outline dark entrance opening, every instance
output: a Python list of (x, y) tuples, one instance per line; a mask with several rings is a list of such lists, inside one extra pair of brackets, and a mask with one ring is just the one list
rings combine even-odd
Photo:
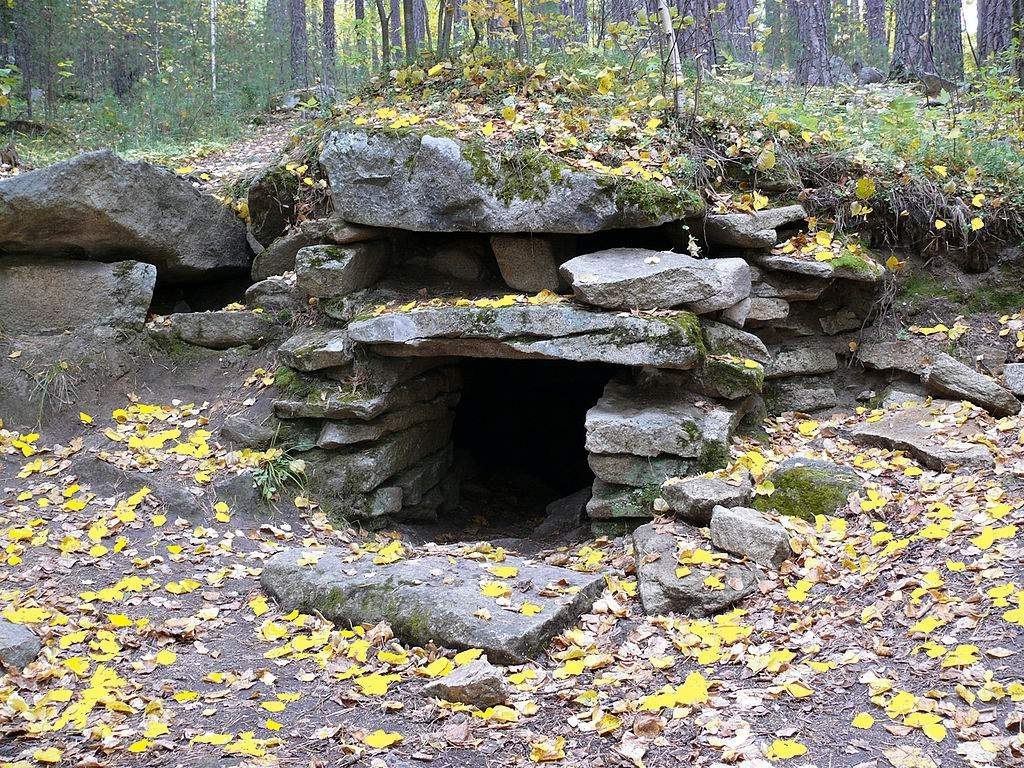
[(460, 507), (469, 519), (475, 518), (483, 528), (498, 526), (505, 535), (523, 535), (540, 521), (548, 504), (588, 486), (593, 482), (585, 449), (585, 417), (618, 369), (611, 365), (558, 361), (467, 359), (462, 361), (463, 391), (456, 413), (453, 437), (461, 480)]

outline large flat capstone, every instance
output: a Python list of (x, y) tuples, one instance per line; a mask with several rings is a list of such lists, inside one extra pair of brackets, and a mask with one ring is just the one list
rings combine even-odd
[(579, 362), (598, 362), (680, 369), (692, 368), (699, 363), (699, 351), (692, 337), (699, 332), (699, 325), (693, 315), (681, 312), (678, 317), (648, 317), (589, 311), (569, 303), (543, 305), (519, 304), (495, 308), (447, 306), (388, 313), (351, 323), (347, 328), (352, 341), (371, 345), (374, 351), (384, 355), (493, 357), (513, 359), (561, 359)]
[(342, 131), (328, 137), (319, 160), (329, 177), (335, 214), (349, 222), (417, 231), (503, 233), (556, 233), (579, 234), (614, 228), (650, 227), (683, 217), (700, 206), (692, 194), (687, 198), (662, 188), (639, 205), (633, 201), (636, 195), (622, 194), (622, 183), (561, 167), (538, 157), (532, 163), (519, 156), (506, 163), (479, 150), (468, 151), (465, 145), (449, 137), (409, 135), (399, 137), (355, 131)]
[(588, 574), (506, 555), (501, 562), (471, 558), (455, 547), (438, 547), (424, 553), (410, 553), (393, 563), (375, 564), (374, 560), (388, 560), (371, 554), (356, 555), (336, 547), (323, 550), (292, 548), (276, 554), (266, 564), (261, 579), (263, 587), (286, 610), (317, 611), (336, 624), (373, 624), (387, 620), (397, 637), (408, 643), (422, 645), (432, 642), (449, 648), (482, 648), (492, 661), (517, 664), (540, 654), (554, 636), (568, 627), (588, 611), (605, 586), (602, 574)]

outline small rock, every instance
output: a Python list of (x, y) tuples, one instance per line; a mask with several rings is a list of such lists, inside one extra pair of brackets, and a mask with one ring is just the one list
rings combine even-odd
[(297, 285), (309, 296), (323, 298), (343, 296), (371, 285), (380, 279), (387, 267), (387, 247), (381, 240), (342, 246), (329, 245), (311, 246), (300, 249), (296, 256), (295, 270), (297, 277)]
[(753, 491), (749, 474), (745, 472), (739, 483), (731, 483), (722, 478), (704, 477), (669, 478), (661, 487), (661, 494), (671, 510), (679, 517), (696, 525), (706, 526), (711, 520), (712, 511), (716, 506), (731, 507), (741, 507), (751, 502)]
[(771, 380), (765, 384), (765, 397), (772, 413), (782, 413), (788, 411), (811, 412), (832, 408), (838, 404), (838, 398), (832, 382), (828, 377), (798, 376)]
[(766, 209), (749, 213), (708, 214), (702, 223), (697, 223), (694, 227), (694, 231), (702, 234), (712, 243), (755, 249), (770, 249), (776, 244), (777, 238), (776, 228), (806, 220), (807, 214), (802, 205), (793, 205)]
[[(753, 592), (757, 585), (757, 576), (753, 569), (745, 565), (732, 564), (725, 567), (724, 578), (719, 569), (691, 566), (687, 574), (679, 576), (677, 555), (680, 549), (701, 549), (704, 541), (695, 529), (682, 523), (668, 523), (658, 522), (642, 525), (633, 532), (640, 597), (645, 612), (649, 615), (677, 613), (693, 616), (709, 616), (724, 610)], [(709, 589), (704, 582), (706, 578), (715, 574), (724, 582), (724, 589)]]
[(833, 313), (828, 314), (819, 319), (819, 324), (825, 334), (830, 336), (845, 332), (859, 329), (862, 324), (862, 320), (858, 317), (856, 313), (849, 309), (841, 309)]
[(830, 373), (838, 368), (838, 359), (835, 351), (824, 347), (798, 347), (791, 349), (781, 349), (774, 352), (771, 362), (765, 366), (765, 379), (772, 379), (803, 375)]
[(1003, 372), (1004, 379), (1007, 387), (1013, 394), (1019, 397), (1024, 397), (1024, 363), (1011, 363), (1005, 365)]
[(866, 368), (877, 370), (897, 370), (917, 375), (921, 374), (927, 364), (928, 350), (926, 346), (915, 340), (893, 340), (880, 342), (862, 342), (857, 349), (857, 360)]
[(536, 293), (545, 290), (557, 293), (560, 289), (559, 266), (561, 250), (552, 238), (540, 236), (516, 236), (496, 235), (489, 239), (502, 276), (507, 285), (516, 290), (531, 293)]
[(710, 535), (712, 544), (720, 549), (749, 559), (763, 566), (777, 569), (785, 560), (793, 555), (788, 535), (782, 526), (765, 518), (759, 511), (745, 507), (728, 508), (720, 506), (713, 508), (710, 524)]
[(296, 334), (288, 339), (279, 347), (278, 354), (282, 363), (295, 370), (309, 372), (346, 365), (353, 361), (353, 346), (346, 329), (317, 329)]
[(383, 236), (383, 231), (377, 228), (354, 226), (337, 219), (306, 220), (289, 232), (278, 238), (256, 256), (251, 269), (252, 280), (261, 280), (276, 275), (295, 270), (297, 252), (306, 247), (326, 244), (345, 245), (377, 239)]
[(0, 617), (0, 668), (16, 672), (20, 672), (37, 657), (41, 649), (41, 643), (39, 639), (33, 632), (23, 625), (12, 623)]
[(993, 379), (978, 372), (945, 353), (939, 353), (922, 374), (922, 380), (929, 389), (947, 397), (955, 397), (970, 401), (984, 408), (997, 417), (1016, 414), (1021, 410), (1021, 403), (1012, 392), (1002, 387)]
[(508, 703), (511, 695), (511, 689), (505, 678), (502, 669), (493, 665), (484, 656), (455, 669), (446, 676), (432, 680), (422, 689), (425, 695), (453, 702), (468, 704), (481, 709)]
[(173, 335), (189, 344), (216, 350), (222, 350), (242, 346), (257, 347), (278, 337), (282, 329), (263, 313), (221, 310), (208, 312), (180, 313), (169, 315), (168, 320)]
[(540, 540), (551, 539), (578, 528), (582, 523), (587, 504), (592, 494), (592, 487), (588, 486), (579, 491), (550, 503), (546, 507), (544, 520), (531, 532), (531, 538)]
[(287, 276), (275, 275), (253, 284), (245, 291), (245, 303), (249, 308), (275, 312), (285, 310), (297, 311), (307, 308), (307, 300), (305, 294), (297, 287), (294, 273)]
[(477, 239), (464, 238), (448, 241), (431, 256), (429, 262), (431, 269), (437, 272), (462, 281), (478, 281), (487, 275), (485, 247), (484, 242)]
[(812, 459), (804, 457), (792, 457), (782, 462), (767, 478), (776, 488), (770, 495), (755, 497), (754, 504), (756, 509), (800, 518), (812, 522), (817, 515), (833, 516), (845, 508), (850, 494), (861, 489), (863, 484), (859, 476), (852, 470), (829, 461)]

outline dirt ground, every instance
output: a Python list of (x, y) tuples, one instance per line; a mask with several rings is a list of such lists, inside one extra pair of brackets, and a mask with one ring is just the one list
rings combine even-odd
[[(298, 487), (284, 487), (273, 505), (214, 506), (211, 485), (267, 458), (218, 445), (215, 429), (226, 414), (271, 395), (267, 359), (221, 353), (168, 367), (165, 360), (53, 417), (38, 433), (0, 431), (0, 605), (6, 619), (27, 626), (44, 640), (44, 652), (24, 673), (0, 676), (0, 759), (3, 765), (233, 765), (498, 766), (548, 762), (565, 766), (794, 765), (913, 768), (1020, 765), (1024, 757), (1024, 547), (1024, 419), (995, 419), (965, 404), (935, 418), (962, 424), (997, 456), (995, 468), (939, 474), (889, 450), (858, 448), (846, 439), (848, 427), (876, 416), (870, 410), (814, 421), (792, 414), (767, 423), (768, 441), (735, 443), (732, 470), (749, 469), (760, 482), (777, 462), (795, 453), (822, 456), (858, 470), (866, 485), (841, 514), (810, 525), (786, 518), (797, 554), (733, 612), (710, 619), (643, 615), (629, 539), (597, 540), (536, 555), (570, 567), (604, 572), (609, 586), (590, 614), (553, 642), (546, 656), (506, 672), (516, 691), (512, 705), (483, 711), (426, 698), (421, 688), (457, 655), (446, 649), (404, 647), (385, 627), (333, 627), (318, 616), (282, 615), (258, 586), (262, 562), (280, 547), (334, 545), (373, 550), (402, 534), (336, 529)], [(461, 541), (522, 535), (522, 522), (501, 526), (501, 506), (471, 492), (463, 496), (465, 523), (428, 534)], [(194, 494), (187, 515), (163, 498), (169, 485)]]

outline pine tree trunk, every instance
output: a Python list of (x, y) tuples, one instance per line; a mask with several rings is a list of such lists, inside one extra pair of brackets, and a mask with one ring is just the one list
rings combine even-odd
[(581, 42), (587, 42), (589, 38), (589, 30), (587, 6), (587, 0), (573, 0), (573, 17), (577, 26), (577, 39)]
[(415, 32), (415, 0), (402, 0), (404, 38), (405, 46), (405, 56), (407, 61), (411, 61), (416, 57), (418, 48)]
[(717, 62), (717, 50), (715, 36), (711, 21), (710, 0), (683, 0), (677, 7), (681, 18), (692, 17), (693, 23), (680, 29), (677, 34), (680, 51), (692, 60), (695, 67), (706, 72), (711, 70)]
[(961, 0), (935, 0), (934, 37), (934, 60), (936, 72), (945, 78), (957, 82), (963, 78), (964, 70), (964, 56), (961, 20)]
[(755, 6), (754, 0), (726, 0), (725, 6), (724, 37), (727, 42), (730, 54), (737, 60), (748, 62), (754, 60), (755, 56), (751, 46), (754, 42), (753, 28), (749, 20)]
[(874, 46), (887, 48), (885, 0), (864, 0), (864, 21), (868, 42)]
[(391, 37), (390, 20), (387, 12), (385, 8), (384, 0), (375, 0), (381, 29), (381, 68), (382, 72), (386, 72), (390, 69), (391, 59)]
[(326, 85), (331, 86), (335, 85), (337, 58), (337, 37), (335, 13), (335, 0), (323, 0), (322, 38), (323, 48), (324, 81)]
[(357, 43), (357, 49), (361, 55), (366, 55), (366, 39), (364, 35), (363, 27), (365, 24), (366, 13), (365, 8), (365, 0), (354, 0), (354, 17), (357, 23), (356, 39)]
[(930, 36), (930, 0), (897, 0), (894, 19), (894, 36), (893, 49), (890, 67), (890, 78), (907, 80), (915, 77), (915, 72), (932, 71), (933, 65)]
[(307, 64), (308, 36), (306, 21), (306, 9), (304, 0), (291, 0), (289, 7), (290, 29), (290, 56), (292, 83), (297, 87), (306, 87), (309, 83)]
[(389, 0), (390, 12), (389, 20), (390, 28), (390, 37), (391, 49), (397, 54), (401, 47), (401, 11), (400, 4), (401, 0)]
[(1012, 9), (1011, 0), (978, 0), (977, 9), (977, 32), (976, 37), (979, 57), (983, 63), (991, 56), (1000, 53), (1009, 49), (1011, 42)]
[(828, 23), (828, 0), (788, 0), (789, 15), (795, 27), (797, 47), (794, 69), (794, 79), (797, 84), (806, 85), (832, 85), (836, 82), (831, 69)]

